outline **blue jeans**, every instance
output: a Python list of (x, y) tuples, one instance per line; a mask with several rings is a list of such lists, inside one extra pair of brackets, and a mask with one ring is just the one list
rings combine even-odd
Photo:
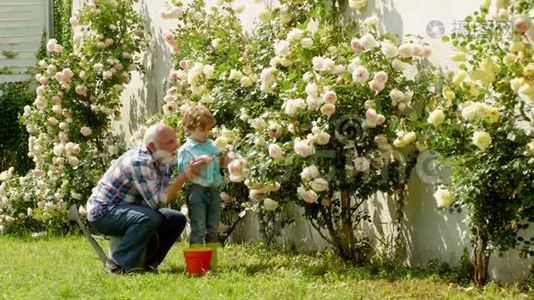
[(113, 236), (122, 236), (117, 248), (111, 255), (110, 259), (117, 265), (127, 269), (131, 269), (137, 267), (143, 252), (146, 248), (146, 257), (145, 268), (156, 268), (162, 261), (174, 243), (179, 237), (185, 227), (187, 221), (184, 215), (177, 211), (166, 208), (155, 210), (146, 206), (122, 203), (117, 205), (110, 207), (108, 212), (96, 220), (90, 223), (93, 227), (103, 234)]
[(218, 243), (218, 230), (220, 219), (221, 204), (218, 189), (207, 187), (203, 187), (199, 185), (191, 185), (186, 188), (186, 203), (188, 208), (191, 226), (190, 240), (190, 244), (214, 243)]

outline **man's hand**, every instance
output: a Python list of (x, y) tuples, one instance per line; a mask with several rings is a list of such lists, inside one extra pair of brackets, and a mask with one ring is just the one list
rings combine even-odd
[(191, 162), (191, 164), (185, 169), (184, 173), (187, 179), (189, 180), (195, 178), (199, 176), (201, 172), (203, 167), (206, 165), (206, 161), (202, 159), (196, 159)]
[(222, 168), (227, 168), (228, 164), (232, 161), (227, 153), (220, 153), (219, 156), (220, 164)]
[(166, 190), (167, 198), (167, 203), (172, 199), (174, 199), (177, 193), (184, 185), (188, 181), (194, 178), (199, 176), (203, 168), (206, 164), (206, 162), (201, 160), (193, 160), (190, 165), (186, 168), (184, 172), (182, 173), (167, 186)]

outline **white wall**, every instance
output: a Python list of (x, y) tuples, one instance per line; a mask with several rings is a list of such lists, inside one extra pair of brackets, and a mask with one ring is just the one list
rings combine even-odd
[[(27, 68), (32, 67), (36, 65), (36, 55), (40, 44), (43, 31), (47, 25), (47, 1), (41, 0), (2, 0), (0, 3), (0, 67), (9, 67), (15, 74), (0, 74), (0, 82), (9, 82), (26, 80), (30, 77), (25, 73)], [(17, 56), (13, 59), (6, 58), (2, 54), (3, 50), (17, 52)]]
[[(454, 265), (458, 264), (464, 248), (470, 249), (466, 214), (450, 213), (437, 210), (432, 194), (434, 188), (430, 179), (415, 171), (409, 186), (409, 194), (404, 211), (402, 236), (407, 246), (406, 260), (408, 264), (416, 266), (426, 266), (429, 260), (436, 259)], [(116, 128), (126, 139), (148, 115), (159, 110), (164, 92), (163, 84), (170, 68), (170, 53), (162, 38), (162, 32), (175, 26), (176, 22), (161, 19), (159, 13), (164, 7), (163, 0), (140, 0), (139, 10), (146, 20), (152, 34), (152, 46), (144, 58), (147, 71), (145, 76), (135, 75), (123, 97), (123, 119), (116, 124)], [(383, 20), (382, 28), (400, 35), (411, 33), (420, 35), (435, 47), (434, 62), (448, 68), (455, 67), (447, 64), (451, 49), (439, 39), (429, 37), (425, 29), (429, 22), (435, 20), (441, 21), (445, 28), (445, 33), (450, 34), (453, 30), (453, 23), (462, 19), (476, 9), (480, 2), (476, 0), (369, 0), (369, 6), (364, 15), (374, 12)], [(534, 259), (518, 260), (516, 251), (511, 251), (501, 258), (493, 255), (490, 265), (490, 277), (502, 281), (519, 280), (527, 277), (529, 264), (534, 263)], [(303, 218), (297, 218), (296, 224), (284, 231), (284, 241), (306, 250), (323, 248), (327, 245)], [(365, 230), (371, 233), (388, 236), (391, 232), (393, 215), (396, 210), (390, 208), (393, 200), (378, 196), (368, 203), (368, 209), (379, 229), (364, 226)], [(237, 241), (256, 241), (260, 239), (257, 217), (249, 213), (233, 238)], [(254, 18), (261, 10), (262, 5), (253, 1), (237, 0), (235, 5), (248, 4), (241, 18), (247, 29), (252, 26)], [(208, 0), (208, 4), (214, 4), (216, 0)]]

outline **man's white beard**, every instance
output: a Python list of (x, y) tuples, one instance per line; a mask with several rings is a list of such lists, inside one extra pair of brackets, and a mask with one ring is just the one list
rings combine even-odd
[(152, 155), (153, 155), (154, 159), (163, 164), (168, 164), (172, 162), (174, 158), (174, 154), (166, 150), (161, 149), (157, 149), (159, 150), (154, 151)]

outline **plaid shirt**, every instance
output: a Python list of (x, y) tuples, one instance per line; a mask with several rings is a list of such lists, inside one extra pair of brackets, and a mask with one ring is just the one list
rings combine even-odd
[(154, 159), (151, 154), (145, 146), (139, 146), (130, 150), (117, 159), (114, 163), (107, 171), (94, 189), (87, 203), (88, 220), (93, 221), (105, 214), (110, 207), (122, 203), (145, 205), (157, 210), (166, 203), (166, 198), (165, 189), (170, 181), (170, 177), (169, 164), (161, 164)]

